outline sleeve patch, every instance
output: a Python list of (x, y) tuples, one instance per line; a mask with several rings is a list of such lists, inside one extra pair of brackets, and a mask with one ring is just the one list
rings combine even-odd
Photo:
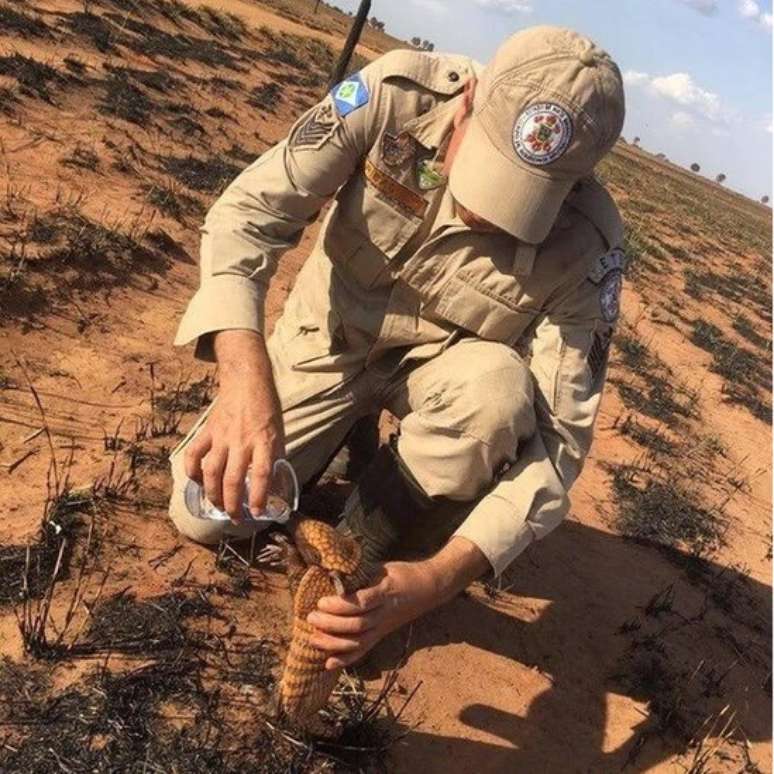
[(592, 382), (596, 380), (606, 363), (611, 339), (611, 333), (609, 330), (603, 334), (595, 333), (592, 345), (588, 355), (587, 360), (591, 374)]
[(299, 125), (290, 138), (290, 148), (319, 148), (331, 137), (338, 123), (336, 119), (331, 105), (326, 102), (310, 113), (308, 117)]
[(614, 249), (596, 259), (588, 275), (588, 279), (595, 285), (599, 285), (611, 271), (615, 271), (624, 272), (628, 263), (628, 258), (622, 249), (618, 248)]
[(604, 320), (609, 323), (613, 322), (618, 318), (620, 310), (620, 297), (623, 283), (621, 270), (617, 269), (608, 272), (600, 285), (599, 296), (601, 314)]
[(343, 118), (344, 117), (358, 108), (368, 103), (370, 96), (367, 86), (363, 81), (359, 73), (355, 73), (332, 89), (331, 93), (338, 115)]

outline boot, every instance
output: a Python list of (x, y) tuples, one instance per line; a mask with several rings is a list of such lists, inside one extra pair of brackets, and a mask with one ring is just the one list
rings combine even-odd
[(392, 437), (390, 443), (381, 446), (346, 502), (338, 529), (359, 539), (362, 545), (364, 558), (370, 563), (384, 561), (392, 555), (402, 535), (410, 528), (420, 514), (434, 507), (435, 501), (427, 495), (397, 454)]
[(375, 455), (379, 447), (379, 439), (378, 414), (372, 414), (358, 420), (348, 434), (342, 446), (333, 457), (322, 476), (323, 479), (337, 477), (355, 483), (363, 473)]

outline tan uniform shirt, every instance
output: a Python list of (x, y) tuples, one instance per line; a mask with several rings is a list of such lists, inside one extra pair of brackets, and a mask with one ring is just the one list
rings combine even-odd
[(285, 308), (301, 329), (318, 330), (328, 367), (316, 368), (313, 377), (299, 379), (297, 401), (341, 380), (340, 373), (367, 362), (393, 370), (410, 359), (430, 358), (463, 334), (512, 345), (529, 356), (536, 385), (538, 430), (457, 531), (480, 547), (498, 573), (534, 539), (544, 535), (560, 522), (569, 509), (568, 491), (580, 471), (590, 443), (604, 379), (608, 345), (617, 313), (623, 256), (616, 248), (622, 236), (621, 218), (607, 192), (594, 180), (583, 181), (568, 198), (553, 230), (541, 245), (531, 247), (507, 235), (472, 232), (456, 215), (439, 163), (465, 83), (479, 66), (467, 58), (411, 51), (394, 51), (373, 62), (357, 76), (367, 100), (353, 109), (328, 96), (296, 122), (287, 139), (270, 149), (236, 179), (209, 212), (203, 229), (201, 264), (202, 281), (181, 322), (175, 344), (198, 340), (197, 355), (211, 359), (207, 333), (236, 328), (262, 331), (265, 292), (279, 256), (295, 244), (326, 202), (335, 198), (308, 261), (333, 263), (332, 284), (323, 294), (303, 277), (315, 272), (302, 272)]

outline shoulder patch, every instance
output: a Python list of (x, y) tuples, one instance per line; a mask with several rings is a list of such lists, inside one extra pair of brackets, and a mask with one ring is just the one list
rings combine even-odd
[(600, 285), (605, 278), (610, 272), (615, 271), (624, 272), (628, 263), (628, 259), (622, 248), (615, 248), (596, 259), (588, 275), (588, 279), (595, 285)]
[(620, 311), (620, 301), (622, 286), (622, 273), (620, 269), (614, 269), (606, 274), (599, 291), (599, 295), (600, 311), (604, 320), (609, 323), (613, 322), (618, 318)]
[(360, 74), (361, 73), (355, 73), (343, 81), (332, 89), (331, 93), (337, 112), (340, 117), (344, 117), (358, 108), (368, 103), (370, 96), (369, 91)]

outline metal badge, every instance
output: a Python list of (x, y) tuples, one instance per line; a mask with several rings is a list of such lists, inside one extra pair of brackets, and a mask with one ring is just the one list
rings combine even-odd
[(413, 137), (407, 133), (403, 132), (396, 136), (386, 133), (382, 136), (381, 153), (382, 162), (391, 167), (403, 164), (412, 159), (416, 150), (416, 143)]
[(434, 189), (444, 185), (447, 181), (447, 177), (435, 169), (434, 162), (429, 159), (423, 159), (417, 163), (417, 183), (419, 188), (425, 191)]

